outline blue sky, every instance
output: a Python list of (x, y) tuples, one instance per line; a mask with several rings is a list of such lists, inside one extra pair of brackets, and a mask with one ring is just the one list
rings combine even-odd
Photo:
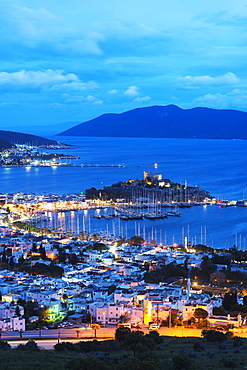
[(0, 105), (2, 128), (15, 129), (19, 127), (35, 125), (45, 126), (54, 125), (64, 122), (82, 122), (108, 112), (117, 113), (143, 106), (175, 104), (182, 108), (189, 108), (200, 106), (224, 109), (235, 109), (247, 111), (247, 1), (239, 0), (151, 0), (22, 0), (0, 1), (0, 91)]

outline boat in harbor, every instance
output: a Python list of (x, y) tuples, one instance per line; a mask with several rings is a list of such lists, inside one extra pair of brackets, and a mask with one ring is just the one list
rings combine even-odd
[(166, 214), (168, 216), (173, 216), (180, 217), (181, 215), (181, 213), (177, 210), (169, 210), (171, 211), (167, 211)]

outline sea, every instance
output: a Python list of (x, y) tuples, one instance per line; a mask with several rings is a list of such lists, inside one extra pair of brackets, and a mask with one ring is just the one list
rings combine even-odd
[[(199, 185), (217, 199), (226, 200), (242, 200), (247, 198), (247, 173), (246, 169), (247, 155), (247, 140), (229, 140), (146, 138), (110, 138), (88, 137), (49, 137), (73, 146), (69, 149), (59, 149), (54, 152), (79, 156), (80, 158), (66, 161), (76, 164), (88, 165), (84, 167), (63, 166), (43, 167), (18, 167), (12, 168), (0, 167), (0, 194), (10, 193), (63, 194), (80, 193), (91, 187), (102, 188), (116, 182), (131, 179), (143, 179), (143, 171), (149, 171), (153, 174), (162, 174), (163, 178), (176, 182), (185, 183), (189, 186)], [(184, 238), (194, 243), (205, 243), (215, 248), (229, 248), (235, 245), (240, 249), (247, 250), (247, 207), (232, 206), (228, 207), (222, 207), (215, 205), (195, 206), (187, 209), (180, 209), (181, 217), (171, 217), (159, 220), (124, 221), (117, 219), (96, 219), (92, 217), (95, 213), (112, 213), (111, 209), (102, 209), (50, 215), (50, 226), (54, 227), (60, 224), (76, 233), (83, 229), (91, 233), (106, 232), (116, 236), (130, 237), (134, 235), (144, 236), (147, 241), (155, 239), (157, 243), (176, 244), (184, 243)]]

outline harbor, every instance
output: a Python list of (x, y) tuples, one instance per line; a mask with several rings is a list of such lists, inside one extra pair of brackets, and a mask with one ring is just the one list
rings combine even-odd
[[(33, 225), (44, 232), (57, 233), (78, 237), (82, 233), (89, 235), (101, 235), (107, 238), (122, 238), (127, 239), (135, 235), (143, 238), (147, 243), (154, 242), (163, 245), (185, 245), (185, 241), (194, 244), (204, 244), (216, 248), (229, 248), (235, 245), (240, 249), (247, 249), (247, 238), (246, 231), (242, 231), (238, 226), (246, 216), (247, 210), (245, 206), (236, 206), (222, 207), (221, 203), (169, 203), (157, 204), (147, 203), (142, 205), (113, 202), (105, 202), (98, 200), (93, 201), (85, 200), (84, 194), (69, 194), (62, 196), (53, 194), (42, 196), (34, 194), (25, 194), (20, 193), (12, 195), (2, 195), (1, 200), (3, 204), (1, 211), (2, 226), (18, 221), (29, 224), (31, 231)], [(226, 227), (231, 219), (231, 227)], [(217, 225), (213, 220), (217, 219)]]

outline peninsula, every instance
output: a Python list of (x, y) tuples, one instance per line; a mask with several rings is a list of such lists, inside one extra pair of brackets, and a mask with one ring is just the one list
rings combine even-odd
[(52, 140), (38, 136), (29, 134), (25, 134), (17, 132), (8, 131), (0, 130), (0, 150), (10, 148), (16, 145), (24, 145), (41, 147), (60, 148), (66, 148), (70, 147), (70, 145), (64, 144), (59, 142), (55, 140)]

